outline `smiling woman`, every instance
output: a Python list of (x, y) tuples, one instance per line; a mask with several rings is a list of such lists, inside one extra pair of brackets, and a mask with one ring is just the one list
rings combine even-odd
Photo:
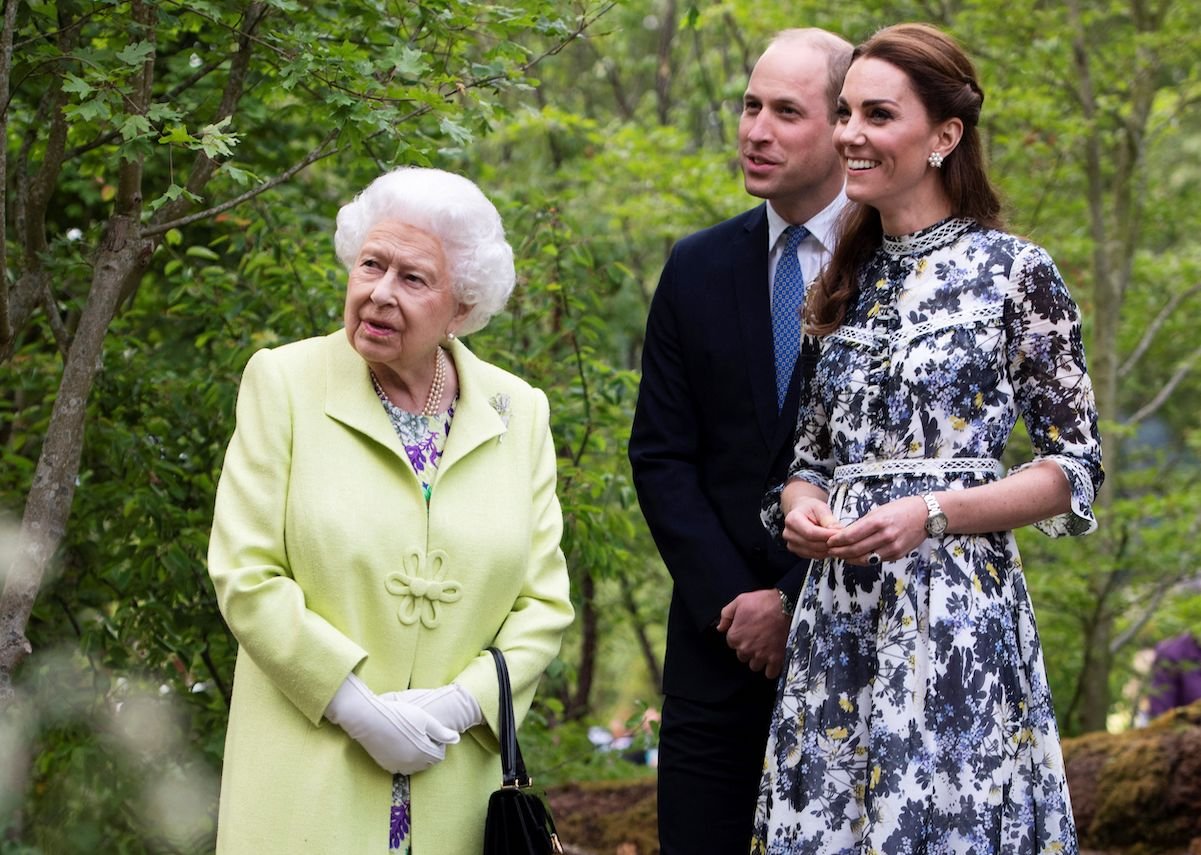
[[(846, 167), (846, 195), (857, 204), (844, 224), (830, 265), (811, 290), (805, 320), (821, 340), (821, 356), (799, 409), (794, 457), (787, 482), (767, 495), (762, 520), (796, 555), (815, 560), (797, 603), (761, 783), (753, 852), (784, 854), (927, 852), (1022, 855), (1078, 852), (1058, 735), (1033, 613), (1012, 529), (1032, 523), (1051, 536), (1085, 534), (1097, 526), (1090, 506), (1102, 480), (1096, 409), (1082, 351), (1079, 313), (1051, 258), (1041, 247), (999, 230), (999, 202), (987, 178), (976, 127), (983, 99), (971, 62), (952, 38), (930, 26), (908, 24), (886, 28), (857, 48), (842, 90), (833, 140)], [(999, 462), (1017, 417), (1022, 416), (1037, 457), (1005, 474)]]
[(963, 134), (963, 121), (955, 115), (935, 123), (902, 69), (884, 60), (867, 58), (853, 64), (846, 77), (838, 108), (838, 122), (834, 135), (835, 146), (845, 159), (848, 198), (877, 209), (885, 231), (890, 234), (908, 234), (951, 215), (951, 203), (941, 183), (941, 173), (929, 167), (931, 152), (941, 161), (953, 150)]
[(487, 647), (502, 649), (508, 664), (516, 713), (523, 716), (572, 616), (556, 495), (555, 456), (546, 397), (516, 377), (475, 358), (457, 337), (481, 328), (503, 306), (515, 282), (513, 259), (498, 212), (472, 182), (439, 170), (402, 168), (381, 176), (338, 213), (335, 249), (348, 270), (343, 331), (256, 353), (244, 369), (236, 420), (219, 487), (208, 561), (220, 608), (240, 645), (226, 746), (219, 816), (218, 851), (233, 853), (352, 852), (433, 855), (480, 851), (487, 798), (499, 779), (497, 674)]

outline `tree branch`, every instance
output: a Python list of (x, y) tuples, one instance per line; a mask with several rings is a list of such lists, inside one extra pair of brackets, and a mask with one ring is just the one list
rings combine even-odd
[(1169, 579), (1161, 581), (1155, 586), (1150, 600), (1140, 616), (1110, 642), (1110, 653), (1116, 654), (1136, 637), (1154, 616), (1160, 604), (1169, 591), (1184, 579), (1179, 576), (1174, 576)]
[(671, 102), (670, 93), (673, 76), (672, 58), (674, 38), (677, 29), (676, 18), (677, 6), (675, 0), (667, 0), (662, 12), (660, 21), (654, 91), (656, 96), (657, 113), (660, 125), (665, 126), (669, 124)]
[(1180, 362), (1173, 374), (1156, 395), (1153, 399), (1123, 422), (1128, 425), (1135, 425), (1155, 413), (1170, 397), (1176, 388), (1188, 375), (1194, 366), (1201, 358), (1201, 345)]
[[(1112, 640), (1110, 650), (1115, 654), (1138, 635), (1146, 624), (1151, 620), (1163, 599), (1178, 584), (1194, 575), (1193, 556), (1183, 549), (1178, 557), (1180, 570), (1171, 577), (1161, 581), (1154, 587), (1149, 603), (1140, 616), (1124, 631)], [(1201, 514), (1194, 517), (1184, 541), (1193, 544), (1201, 527)]]
[[(692, 28), (692, 39), (693, 51), (697, 69), (701, 79), (701, 86), (706, 96), (712, 116), (721, 116), (723, 112), (723, 105), (721, 95), (714, 83), (708, 68), (708, 64), (703, 61), (703, 48), (700, 29)], [(725, 122), (720, 120), (715, 123), (718, 139), (721, 149), (725, 150), (729, 142), (727, 135)], [(698, 126), (696, 140), (698, 147), (704, 145), (704, 135), (705, 125)]]
[(224, 212), (254, 198), (264, 192), (285, 182), (311, 164), (341, 151), (341, 148), (323, 150), (340, 135), (340, 128), (329, 132), (323, 140), (300, 161), (275, 177), (223, 203), (189, 215), (165, 222), (156, 222), (142, 229), (142, 237), (155, 237), (175, 228), (179, 228)]
[[(9, 98), (9, 93), (16, 15), (19, 0), (5, 0), (3, 29), (0, 33), (0, 97), (7, 105)], [(10, 326), (10, 292), (7, 273), (7, 239), (0, 244), (0, 350), (12, 338), (13, 332)], [(8, 113), (7, 108), (0, 116), (0, 188), (7, 188), (8, 134)], [(0, 193), (0, 224), (7, 228), (7, 193)]]
[(61, 355), (65, 361), (69, 352), (71, 341), (71, 336), (62, 321), (50, 284), (49, 276), (42, 276), (42, 306)]
[[(311, 164), (340, 152), (343, 148), (325, 149), (340, 135), (340, 129), (334, 129), (299, 162), (275, 177), (227, 201), (189, 215), (170, 219), (163, 213), (167, 206), (142, 231), (143, 237), (156, 237), (173, 228), (179, 228), (211, 217), (231, 209), (286, 181)], [(520, 67), (523, 73), (530, 70), (545, 58), (556, 55), (585, 32), (587, 28), (616, 5), (612, 2), (604, 4), (594, 15), (581, 17), (575, 29), (564, 37), (555, 45)], [(442, 99), (447, 100), (468, 89), (480, 88), (506, 79), (507, 75), (499, 74), (473, 80), (443, 92)], [(397, 123), (403, 123), (426, 113), (432, 108), (428, 105), (423, 105), (400, 119)], [(179, 213), (180, 207), (172, 207), (170, 213)], [(189, 180), (189, 190), (196, 191)], [(385, 133), (381, 130), (369, 138)]]
[(1138, 344), (1132, 353), (1122, 364), (1119, 369), (1119, 376), (1124, 376), (1130, 373), (1135, 367), (1168, 319), (1172, 316), (1180, 304), (1201, 292), (1201, 281), (1187, 289), (1172, 296), (1146, 327)]
[[(253, 33), (266, 16), (267, 8), (264, 3), (255, 2), (249, 5), (243, 18), (237, 48), (232, 58), (222, 98), (213, 120), (216, 124), (233, 115), (244, 90), (245, 82), (254, 45)], [(218, 162), (199, 150), (186, 186), (189, 194), (198, 195), (218, 168)], [(192, 204), (187, 194), (182, 194), (175, 201), (166, 203), (155, 215), (151, 222), (157, 223), (180, 217)]]
[[(47, 211), (61, 172), (68, 129), (63, 110), (67, 95), (61, 87), (62, 79), (56, 76), (48, 86), (39, 103), (37, 115), (31, 129), (48, 127), (44, 140), (40, 140), (41, 162), (35, 169), (28, 164), (28, 159), (35, 147), (33, 139), (27, 139), (18, 158), (15, 180), (16, 188), (16, 209), (13, 215), (17, 243), (21, 246), (23, 272), (9, 294), (7, 302), (7, 329), (0, 327), (0, 361), (7, 360), (15, 346), (16, 339), (41, 299), (42, 284), (39, 279), (43, 264), (42, 255), (48, 246), (45, 223)], [(81, 28), (77, 21), (72, 21), (60, 28), (57, 48), (64, 53), (73, 50)], [(27, 291), (20, 287), (21, 281), (31, 286)]]
[[(211, 61), (186, 80), (179, 84), (161, 98), (156, 99), (156, 103), (169, 104), (175, 101), (179, 96), (218, 68), (227, 61), (225, 56), (218, 61)], [(69, 161), (104, 145), (111, 143), (121, 137), (120, 129), (114, 129), (88, 142), (71, 149), (66, 155), (66, 159)]]
[(601, 63), (605, 71), (605, 76), (613, 92), (618, 114), (626, 121), (632, 121), (634, 117), (634, 112), (622, 81), (617, 64), (601, 54), (593, 41), (589, 40), (584, 43), (597, 61)]

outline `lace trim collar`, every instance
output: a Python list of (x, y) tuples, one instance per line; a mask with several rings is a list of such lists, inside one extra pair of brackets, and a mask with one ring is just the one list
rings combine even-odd
[(883, 248), (888, 254), (897, 256), (925, 254), (935, 249), (948, 245), (956, 240), (976, 222), (970, 218), (949, 218), (924, 229), (910, 234), (898, 236), (883, 235)]

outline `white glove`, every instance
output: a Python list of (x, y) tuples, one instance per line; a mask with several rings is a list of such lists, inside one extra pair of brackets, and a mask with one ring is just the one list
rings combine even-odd
[(393, 773), (412, 774), (428, 768), (445, 758), (445, 745), (459, 742), (459, 733), (443, 725), (433, 716), (412, 704), (394, 700), (388, 701), (376, 695), (352, 672), (339, 689), (325, 711), (325, 717), (342, 728), (349, 736), (359, 743), (382, 768)]
[(460, 733), (484, 722), (483, 715), (478, 703), (470, 693), (456, 682), (434, 689), (413, 689), (381, 695), (382, 699), (412, 704), (424, 710), (442, 724)]

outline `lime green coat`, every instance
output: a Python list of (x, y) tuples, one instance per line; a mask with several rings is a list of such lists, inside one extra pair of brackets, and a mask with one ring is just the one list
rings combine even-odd
[(245, 370), (237, 404), (237, 421), (218, 489), (208, 563), (221, 610), (239, 643), (220, 800), (218, 852), (241, 854), (387, 853), (392, 778), (322, 713), (352, 669), (377, 693), (460, 683), (478, 700), (487, 721), (448, 749), (445, 761), (411, 777), (413, 855), (463, 855), (480, 851), (487, 797), (501, 783), (496, 743), (497, 680), (487, 645), (499, 646), (508, 660), (519, 721), (573, 614), (560, 542), (561, 522), (547, 400), (542, 392), (475, 357), (457, 340), (449, 348), (459, 375), (459, 401), (427, 509), (417, 477), (371, 384), (366, 365), (341, 332), (254, 354)]

